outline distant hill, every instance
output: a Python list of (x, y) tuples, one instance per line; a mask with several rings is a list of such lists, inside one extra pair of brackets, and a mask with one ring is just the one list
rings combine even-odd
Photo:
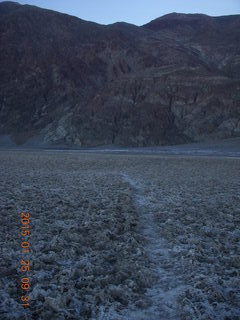
[(174, 13), (159, 18), (141, 27), (125, 23), (102, 25), (82, 20), (75, 17), (36, 7), (7, 1), (0, 4), (0, 135), (19, 144), (30, 142), (38, 144), (61, 144), (83, 146), (110, 145), (148, 146), (210, 140), (214, 139), (240, 136), (240, 16), (211, 17), (199, 14), (184, 14)]

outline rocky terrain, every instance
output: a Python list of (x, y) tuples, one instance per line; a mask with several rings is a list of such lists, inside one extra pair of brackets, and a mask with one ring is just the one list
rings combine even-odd
[[(239, 178), (240, 160), (236, 158), (147, 155), (88, 154), (65, 151), (60, 153), (51, 151), (0, 151), (0, 243), (1, 264), (0, 269), (0, 319), (8, 320), (55, 320), (75, 319), (90, 320), (237, 320), (240, 316), (240, 282), (239, 278), (240, 258), (239, 207), (240, 193)], [(28, 274), (31, 280), (30, 307), (26, 312), (19, 304), (21, 292), (19, 285), (22, 274), (20, 270), (21, 251), (20, 216), (21, 211), (29, 211), (31, 215), (31, 252), (30, 256), (31, 270)]]
[(117, 23), (110, 25), (101, 25), (63, 14), (30, 6), (7, 1), (0, 4), (0, 136), (17, 144), (30, 143), (40, 145), (63, 144), (71, 146), (121, 145), (136, 146), (149, 146), (190, 142), (240, 136), (240, 80), (240, 16), (211, 17), (198, 14), (190, 15), (173, 13), (157, 19), (141, 27), (125, 23)]

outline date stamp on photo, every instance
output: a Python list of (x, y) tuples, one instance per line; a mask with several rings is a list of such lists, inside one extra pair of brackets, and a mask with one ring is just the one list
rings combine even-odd
[(22, 258), (20, 262), (20, 269), (22, 273), (20, 284), (20, 285), (22, 292), (20, 299), (21, 301), (21, 305), (25, 308), (31, 307), (30, 306), (30, 297), (28, 294), (28, 289), (29, 291), (31, 286), (30, 281), (30, 279), (28, 273), (30, 272), (31, 268), (31, 264), (29, 259), (30, 247), (30, 238), (31, 234), (30, 225), (30, 213), (28, 212), (21, 212), (20, 217), (21, 229), (20, 231), (22, 239), (21, 240)]

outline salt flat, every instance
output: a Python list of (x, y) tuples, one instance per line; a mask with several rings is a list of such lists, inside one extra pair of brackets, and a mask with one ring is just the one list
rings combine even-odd
[[(0, 155), (0, 171), (1, 258), (0, 319), (33, 319), (151, 320), (240, 319), (240, 282), (239, 278), (240, 258), (239, 252), (240, 192), (240, 159), (221, 157), (192, 157), (185, 155), (91, 153), (64, 151), (19, 151), (1, 150)], [(31, 252), (32, 269), (29, 275), (31, 282), (31, 307), (26, 313), (19, 304), (20, 292), (18, 284), (22, 275), (18, 267), (21, 258), (20, 241), (20, 211), (31, 211)]]

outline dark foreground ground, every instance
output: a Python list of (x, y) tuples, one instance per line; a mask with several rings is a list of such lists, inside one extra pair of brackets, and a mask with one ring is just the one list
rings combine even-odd
[[(41, 319), (142, 320), (212, 320), (240, 320), (240, 248), (239, 244), (240, 236), (239, 226), (240, 222), (240, 159), (221, 157), (191, 157), (186, 155), (132, 154), (83, 153), (68, 151), (2, 151), (0, 153), (0, 212), (1, 222), (0, 229), (1, 255), (0, 278), (0, 319)], [(32, 266), (28, 275), (31, 281), (30, 297), (30, 309), (26, 311), (19, 304), (21, 293), (19, 285), (22, 274), (19, 269), (21, 257), (20, 212), (28, 210), (31, 214), (31, 252), (29, 256)]]

